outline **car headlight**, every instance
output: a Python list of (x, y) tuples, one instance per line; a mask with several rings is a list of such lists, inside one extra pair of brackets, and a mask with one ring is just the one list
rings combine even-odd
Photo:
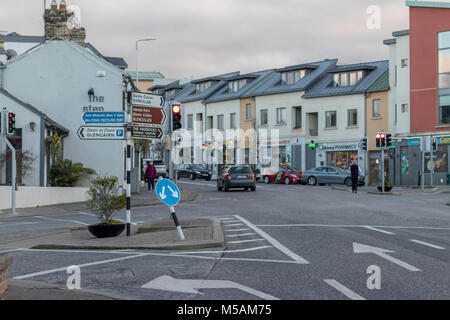
[(201, 172), (199, 171), (195, 171), (196, 174), (201, 174)]

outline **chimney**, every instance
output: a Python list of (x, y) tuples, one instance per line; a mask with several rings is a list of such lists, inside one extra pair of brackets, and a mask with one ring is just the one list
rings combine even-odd
[(70, 10), (67, 10), (67, 5), (65, 0), (61, 0), (59, 10), (53, 8), (55, 4), (56, 7), (56, 0), (53, 0), (51, 10), (45, 10), (44, 18), (45, 28), (45, 40), (64, 40), (76, 42), (79, 45), (85, 47), (86, 32), (84, 28), (80, 28), (78, 29), (69, 27), (68, 21), (72, 16), (75, 13)]
[(60, 5), (60, 10), (66, 10), (67, 8), (67, 6), (65, 0), (61, 0)]
[(56, 11), (57, 9), (57, 4), (56, 0), (53, 0), (51, 3), (51, 9), (52, 11)]
[(7, 54), (7, 53), (4, 47), (4, 40), (0, 40), (0, 66), (2, 65), (6, 65), (7, 59), (8, 61)]

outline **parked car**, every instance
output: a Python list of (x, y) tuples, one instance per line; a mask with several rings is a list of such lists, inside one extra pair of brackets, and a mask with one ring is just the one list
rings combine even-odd
[(165, 165), (163, 161), (157, 160), (147, 159), (143, 159), (144, 163), (143, 162), (144, 166), (143, 171), (144, 173), (147, 167), (147, 163), (150, 161), (153, 161), (153, 165), (155, 166), (157, 173), (157, 178), (162, 177), (164, 178), (168, 176), (168, 170), (167, 165)]
[(264, 168), (262, 175), (263, 180), (266, 184), (271, 183), (282, 183), (286, 184), (297, 183), (302, 183), (301, 179), (304, 173), (294, 167), (286, 166), (282, 166), (280, 167), (274, 167)]
[(255, 175), (249, 166), (231, 166), (224, 169), (224, 171), (220, 175), (217, 180), (217, 191), (227, 191), (233, 188), (242, 188), (246, 190), (250, 189), (252, 191), (256, 191), (256, 186)]
[[(325, 166), (321, 166), (316, 168), (305, 171), (302, 177), (302, 181), (307, 183), (309, 185), (313, 185), (320, 184), (318, 185), (333, 184), (344, 184), (348, 186), (352, 186), (351, 174), (349, 170), (337, 169), (339, 168)], [(365, 183), (363, 176), (359, 176), (358, 185), (364, 185)]]
[(179, 166), (177, 170), (178, 178), (188, 178), (192, 180), (199, 179), (204, 179), (208, 181), (212, 179), (211, 178), (212, 172), (205, 167), (201, 165), (197, 164), (183, 164)]

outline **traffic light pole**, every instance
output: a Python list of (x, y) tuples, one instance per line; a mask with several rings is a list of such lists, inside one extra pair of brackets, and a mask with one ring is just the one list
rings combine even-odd
[(15, 215), (16, 211), (16, 193), (15, 195), (16, 189), (16, 150), (7, 138), (6, 134), (7, 128), (7, 116), (8, 112), (7, 112), (6, 108), (3, 108), (3, 114), (1, 127), (2, 136), (6, 144), (10, 150), (12, 155), (12, 171), (11, 175), (12, 195), (11, 204), (12, 210), (12, 214)]
[(381, 151), (382, 159), (381, 163), (382, 165), (382, 192), (384, 195), (385, 191), (385, 163), (384, 159), (385, 155), (384, 150), (385, 152), (384, 146)]
[(173, 125), (173, 114), (172, 105), (173, 105), (172, 101), (169, 101), (170, 114), (169, 129), (169, 153), (169, 179), (173, 180), (173, 170), (172, 153), (173, 145), (172, 141)]

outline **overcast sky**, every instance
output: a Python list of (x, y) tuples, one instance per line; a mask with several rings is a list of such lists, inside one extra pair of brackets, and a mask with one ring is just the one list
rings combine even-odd
[[(82, 26), (86, 28), (87, 40), (106, 56), (119, 56), (125, 58), (131, 71), (136, 69), (135, 40), (145, 38), (154, 38), (158, 40), (139, 43), (139, 71), (159, 71), (168, 78), (192, 77), (197, 78), (235, 71), (244, 73), (327, 59), (338, 58), (341, 64), (388, 59), (388, 49), (382, 41), (392, 37), (392, 32), (409, 28), (408, 10), (404, 0), (204, 0), (66, 0), (69, 5), (78, 5), (81, 10)], [(28, 35), (43, 35), (43, 0), (0, 0), (0, 30)], [(367, 21), (370, 17), (366, 8), (376, 4), (381, 10), (381, 29), (367, 29)], [(47, 0), (48, 7), (52, 0)]]

